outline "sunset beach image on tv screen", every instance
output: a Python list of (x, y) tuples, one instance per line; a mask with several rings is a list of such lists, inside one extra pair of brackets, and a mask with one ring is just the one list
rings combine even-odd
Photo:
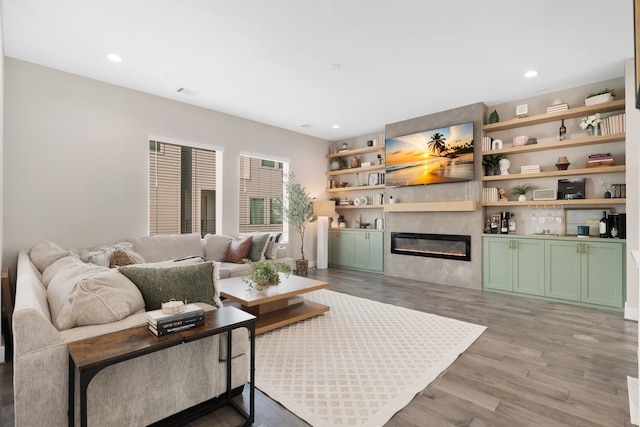
[(392, 187), (468, 181), (474, 180), (473, 129), (473, 122), (454, 125), (407, 135), (389, 138), (385, 139), (386, 163), (386, 185)]

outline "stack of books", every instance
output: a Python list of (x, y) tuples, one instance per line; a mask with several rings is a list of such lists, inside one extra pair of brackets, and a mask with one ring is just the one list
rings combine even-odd
[(204, 325), (204, 309), (201, 308), (194, 304), (187, 304), (185, 310), (177, 314), (163, 314), (161, 309), (151, 311), (147, 312), (147, 318), (149, 330), (157, 336), (162, 336), (170, 333), (184, 330)]
[(492, 138), (487, 136), (484, 136), (482, 139), (482, 151), (489, 151), (493, 148), (491, 146), (492, 144)]
[(609, 135), (621, 133), (624, 133), (626, 129), (626, 118), (625, 113), (620, 114), (604, 118), (600, 124), (600, 128), (603, 135)]
[(547, 107), (547, 113), (551, 113), (556, 112), (567, 110), (569, 109), (569, 105), (566, 103), (562, 103), (564, 104), (558, 104), (550, 106)]
[(541, 172), (541, 168), (540, 165), (525, 165), (521, 166), (521, 174), (533, 173), (537, 173)]
[(482, 198), (483, 196), (483, 202), (498, 202), (499, 198), (498, 188), (496, 187), (487, 187), (482, 189), (483, 191)]
[(615, 163), (612, 155), (609, 151), (608, 153), (601, 153), (593, 154), (589, 155), (587, 164), (587, 168), (597, 167), (602, 166), (611, 166), (615, 165)]

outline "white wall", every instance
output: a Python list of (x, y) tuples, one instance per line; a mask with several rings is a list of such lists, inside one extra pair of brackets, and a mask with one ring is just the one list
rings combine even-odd
[[(10, 58), (5, 58), (5, 112), (4, 179), (3, 264), (14, 263), (19, 249), (26, 248), (44, 239), (66, 246), (110, 243), (124, 238), (148, 234), (148, 136), (152, 135), (224, 148), (223, 169), (222, 222), (217, 233), (236, 235), (238, 231), (239, 154), (243, 151), (290, 159), (290, 169), (313, 196), (325, 197), (325, 156), (329, 142), (308, 136), (66, 73)], [(308, 233), (305, 249), (308, 259), (315, 260), (315, 240), (313, 231)], [(297, 236), (293, 232), (289, 252), (294, 257), (300, 256)]]
[(627, 301), (625, 307), (625, 318), (629, 319), (638, 320), (638, 270), (630, 251), (640, 249), (640, 230), (638, 220), (640, 213), (640, 173), (638, 169), (640, 162), (640, 149), (637, 144), (640, 139), (640, 112), (635, 107), (636, 95), (635, 66), (632, 58), (625, 61), (625, 72), (626, 132), (626, 154), (627, 166), (626, 170), (627, 196), (627, 252), (626, 256), (627, 268)]
[[(3, 170), (4, 157), (3, 153), (4, 137), (3, 127), (4, 95), (4, 84), (0, 84), (0, 224), (2, 223), (3, 217)], [(2, 5), (0, 2), (0, 82), (4, 82), (4, 53), (3, 30), (3, 16)], [(3, 336), (2, 344), (0, 347), (0, 362), (4, 362), (5, 358), (4, 341), (4, 334)], [(3, 231), (1, 226), (0, 229), (0, 242), (3, 242)], [(2, 259), (2, 248), (0, 244), (0, 259)], [(2, 330), (2, 321), (0, 317), (0, 330)], [(0, 303), (5, 304), (0, 295)]]

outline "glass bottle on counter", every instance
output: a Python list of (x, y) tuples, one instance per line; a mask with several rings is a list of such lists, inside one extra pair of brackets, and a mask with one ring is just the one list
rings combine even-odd
[(607, 238), (608, 236), (608, 225), (607, 210), (603, 211), (603, 216), (600, 221), (599, 224), (599, 237), (602, 238)]
[(513, 213), (511, 213), (509, 218), (508, 225), (508, 233), (511, 234), (516, 234), (516, 221), (514, 216)]
[(619, 215), (615, 214), (610, 216), (614, 217), (613, 218), (613, 219), (610, 231), (609, 233), (611, 238), (619, 238), (619, 229), (618, 216)]

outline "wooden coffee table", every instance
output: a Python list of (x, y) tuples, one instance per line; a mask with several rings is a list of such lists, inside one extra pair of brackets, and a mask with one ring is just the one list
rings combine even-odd
[(249, 291), (247, 283), (243, 281), (242, 277), (237, 277), (218, 280), (220, 295), (240, 305), (242, 309), (256, 316), (256, 335), (315, 316), (319, 315), (330, 310), (329, 306), (306, 300), (300, 295), (313, 291), (329, 287), (330, 283), (294, 275), (287, 276), (280, 272), (280, 284), (267, 286), (261, 291), (253, 290)]

